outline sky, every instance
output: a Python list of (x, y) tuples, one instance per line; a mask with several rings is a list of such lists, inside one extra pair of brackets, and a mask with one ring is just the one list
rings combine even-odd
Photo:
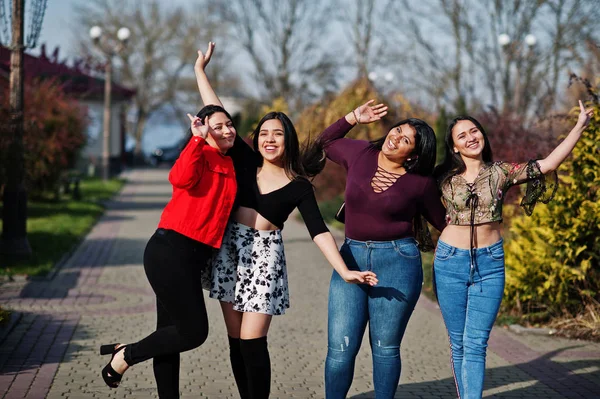
[[(52, 53), (56, 46), (60, 46), (60, 51), (61, 59), (65, 57), (72, 58), (76, 55), (76, 34), (74, 30), (75, 23), (74, 22), (75, 15), (74, 6), (87, 4), (88, 0), (47, 0), (47, 7), (37, 48), (29, 51), (31, 54), (39, 54), (39, 45), (46, 43), (47, 53)], [(190, 2), (183, 0), (159, 0), (163, 3), (168, 4), (179, 4), (183, 5)], [(26, 14), (28, 8), (26, 3)]]

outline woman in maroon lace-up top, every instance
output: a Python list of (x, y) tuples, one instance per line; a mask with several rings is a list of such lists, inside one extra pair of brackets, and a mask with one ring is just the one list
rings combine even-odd
[(431, 127), (421, 120), (412, 118), (403, 120), (395, 124), (384, 137), (373, 142), (343, 138), (357, 123), (370, 123), (378, 120), (386, 113), (387, 107), (369, 101), (328, 127), (321, 135), (318, 142), (324, 146), (327, 157), (347, 169), (347, 180), (345, 194), (345, 241), (340, 251), (349, 269), (376, 272), (379, 282), (376, 287), (346, 284), (334, 270), (330, 283), (328, 317), (328, 351), (325, 369), (326, 399), (345, 398), (352, 382), (355, 360), (368, 321), (373, 360), (374, 389), (377, 399), (393, 398), (397, 388), (401, 371), (400, 344), (407, 324), (420, 294), (423, 278), (420, 253), (413, 229), (414, 221), (421, 221), (421, 214), (440, 232), (445, 226), (445, 213), (435, 181), (430, 176), (435, 165), (436, 149), (435, 135)]

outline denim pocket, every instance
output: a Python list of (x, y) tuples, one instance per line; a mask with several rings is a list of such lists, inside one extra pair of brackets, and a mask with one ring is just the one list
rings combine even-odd
[(439, 260), (447, 260), (452, 254), (454, 249), (455, 248), (447, 245), (439, 245), (438, 243), (438, 245), (435, 252), (435, 258)]
[(491, 247), (493, 248), (488, 248), (488, 252), (491, 258), (495, 260), (502, 260), (504, 257), (504, 251), (503, 246), (499, 245), (495, 246)]
[(396, 252), (397, 252), (402, 256), (408, 258), (414, 259), (420, 257), (420, 252), (415, 244), (404, 244), (402, 245), (396, 245), (395, 248)]

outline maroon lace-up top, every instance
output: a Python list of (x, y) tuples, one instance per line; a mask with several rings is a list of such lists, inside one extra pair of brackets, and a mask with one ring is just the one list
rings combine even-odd
[[(354, 127), (348, 123), (345, 118), (341, 118), (322, 133), (319, 138), (324, 144), (327, 157), (347, 170), (347, 180), (345, 194), (345, 233), (348, 238), (363, 241), (389, 241), (413, 236), (413, 219), (419, 214), (423, 216), (437, 229), (441, 231), (445, 226), (445, 209), (441, 203), (439, 191), (433, 178), (410, 173), (402, 175), (386, 189), (377, 193), (372, 186), (372, 181), (378, 169), (378, 155), (380, 150), (367, 141), (343, 138)], [(378, 184), (384, 188), (389, 184)]]

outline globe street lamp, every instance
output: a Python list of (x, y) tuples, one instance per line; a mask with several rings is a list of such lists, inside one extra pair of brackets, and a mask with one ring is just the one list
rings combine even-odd
[(505, 47), (509, 44), (511, 40), (509, 35), (504, 33), (498, 36), (498, 44), (499, 42), (500, 46)]
[(390, 71), (385, 72), (381, 75), (374, 71), (370, 71), (367, 76), (370, 81), (374, 83), (381, 81), (385, 81), (387, 84), (391, 83), (394, 79), (394, 75), (392, 72), (388, 72)]
[[(501, 33), (503, 34), (498, 35), (498, 43), (502, 48), (506, 48), (510, 44), (512, 40), (510, 36), (505, 33)], [(537, 39), (535, 35), (531, 34), (528, 34), (524, 37), (523, 41), (530, 49), (534, 47), (537, 43)]]
[[(522, 83), (521, 81), (524, 77), (526, 88), (535, 64), (530, 62), (524, 64), (522, 61), (527, 58), (534, 57), (534, 48), (537, 43), (537, 38), (532, 34), (528, 34), (521, 40), (515, 40), (514, 42), (508, 34), (503, 33), (498, 36), (497, 40), (505, 56), (505, 65), (502, 79), (504, 90), (504, 106), (506, 110), (509, 105), (509, 101), (513, 102), (513, 110), (518, 109), (522, 101), (522, 96), (527, 94), (522, 91)], [(514, 74), (512, 73), (513, 63), (516, 70)], [(527, 48), (527, 53), (523, 52), (525, 45)], [(514, 83), (511, 81), (514, 76)]]
[(529, 34), (525, 36), (524, 40), (526, 44), (530, 47), (532, 47), (536, 45), (537, 41), (536, 37), (532, 34)]
[(102, 155), (102, 177), (105, 181), (109, 179), (110, 173), (110, 136), (111, 114), (111, 93), (112, 87), (111, 83), (112, 77), (112, 58), (123, 50), (130, 36), (130, 31), (127, 27), (122, 27), (118, 30), (117, 35), (118, 41), (112, 41), (103, 35), (103, 31), (101, 27), (97, 26), (93, 26), (89, 32), (90, 37), (95, 45), (104, 55), (106, 60), (105, 65), (104, 103), (103, 126)]

